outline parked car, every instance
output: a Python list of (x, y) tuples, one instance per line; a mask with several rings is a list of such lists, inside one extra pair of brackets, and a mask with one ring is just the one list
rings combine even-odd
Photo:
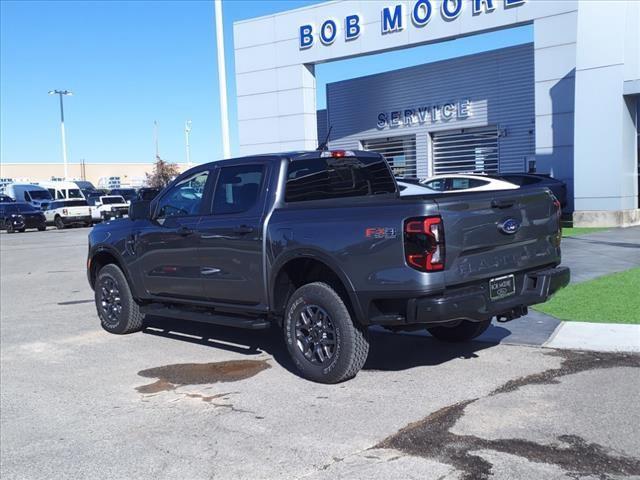
[(92, 208), (92, 217), (95, 222), (97, 216), (98, 221), (108, 220), (114, 218), (121, 218), (128, 215), (129, 205), (122, 196), (114, 195), (100, 196), (95, 203), (94, 208)]
[(62, 229), (72, 225), (92, 226), (92, 216), (91, 209), (85, 199), (76, 199), (74, 200), (57, 200), (52, 202), (44, 212), (46, 218), (47, 224), (55, 225), (58, 229)]
[(433, 190), (428, 187), (417, 182), (412, 182), (404, 179), (402, 180), (397, 180), (398, 189), (399, 189), (400, 196), (410, 196), (430, 194), (438, 193), (437, 191)]
[(89, 235), (87, 273), (102, 328), (118, 335), (141, 330), (146, 314), (255, 329), (280, 325), (288, 351), (302, 376), (323, 383), (337, 383), (355, 376), (368, 358), (368, 325), (381, 325), (391, 330), (427, 329), (436, 338), (448, 341), (467, 341), (487, 330), (493, 317), (506, 321), (525, 315), (528, 306), (543, 302), (569, 282), (569, 269), (560, 265), (560, 205), (547, 189), (472, 192), (400, 198), (390, 167), (379, 153), (364, 151), (319, 151), (303, 153), (265, 155), (219, 161), (195, 167), (178, 176), (155, 200), (132, 203), (129, 218), (96, 225)]
[(15, 200), (9, 196), (4, 194), (0, 194), (0, 203), (8, 203), (15, 202)]
[(162, 190), (158, 188), (144, 187), (137, 190), (137, 200), (145, 200), (149, 201), (153, 200), (160, 192)]
[(439, 175), (427, 178), (421, 181), (421, 184), (433, 190), (440, 192), (447, 192), (451, 193), (458, 192), (489, 191), (518, 189), (518, 185), (502, 180), (482, 174), (448, 174), (446, 175)]
[(4, 194), (10, 196), (14, 201), (21, 202), (26, 202), (39, 209), (46, 208), (52, 200), (51, 194), (47, 189), (37, 185), (31, 184), (13, 183), (6, 186), (4, 190)]
[(131, 188), (132, 189), (124, 188), (119, 188), (113, 189), (109, 192), (109, 195), (116, 195), (121, 196), (125, 199), (128, 204), (137, 199), (137, 193), (135, 189)]
[(46, 220), (44, 214), (37, 208), (28, 203), (20, 202), (0, 203), (0, 229), (5, 229), (10, 233), (16, 231), (23, 232), (27, 229), (36, 229), (40, 231), (46, 230)]
[(82, 191), (75, 182), (53, 180), (55, 181), (39, 181), (37, 184), (45, 188), (50, 192), (52, 199), (56, 200), (71, 199), (86, 199)]
[(537, 187), (544, 187), (549, 188), (560, 202), (563, 209), (567, 206), (567, 188), (566, 183), (560, 180), (553, 178), (548, 175), (542, 174), (518, 173), (505, 173), (498, 175), (490, 175), (493, 178), (504, 180), (517, 185), (522, 188)]

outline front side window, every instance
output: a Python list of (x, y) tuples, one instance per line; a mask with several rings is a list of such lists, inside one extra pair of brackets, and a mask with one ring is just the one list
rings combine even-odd
[(81, 191), (78, 189), (69, 189), (68, 192), (68, 198), (83, 198)]
[(213, 215), (223, 214), (240, 213), (250, 210), (257, 203), (264, 176), (264, 165), (241, 165), (221, 168), (215, 190), (215, 194), (213, 204)]
[(157, 207), (157, 213), (156, 218), (180, 217), (198, 215), (200, 212), (205, 186), (209, 175), (208, 171), (199, 172), (190, 177), (184, 179), (172, 187), (160, 200)]
[(444, 191), (445, 189), (445, 181), (444, 179), (440, 179), (438, 180), (433, 180), (429, 182), (428, 182), (424, 185), (433, 190), (440, 191)]

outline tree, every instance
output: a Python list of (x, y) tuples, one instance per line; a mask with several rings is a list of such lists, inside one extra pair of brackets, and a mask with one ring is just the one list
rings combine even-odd
[(149, 187), (156, 188), (163, 188), (174, 178), (180, 173), (177, 165), (166, 161), (160, 158), (160, 156), (156, 156), (156, 161), (153, 170), (151, 174), (147, 173), (146, 176), (146, 181)]

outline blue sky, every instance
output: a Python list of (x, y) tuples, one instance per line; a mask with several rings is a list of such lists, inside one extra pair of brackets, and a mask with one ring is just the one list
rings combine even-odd
[[(64, 99), (69, 158), (73, 163), (85, 158), (86, 162), (147, 162), (154, 158), (153, 121), (158, 120), (160, 153), (167, 161), (185, 161), (183, 123), (189, 118), (193, 123), (191, 136), (192, 161), (199, 163), (219, 159), (221, 154), (213, 1), (87, 1), (0, 1), (0, 153), (2, 162), (60, 162), (61, 158), (58, 99), (47, 95), (50, 89), (70, 89), (75, 95)], [(521, 27), (439, 44), (319, 65), (316, 70), (319, 109), (324, 106), (324, 86), (329, 82), (532, 41), (532, 27)], [(223, 4), (230, 111), (232, 151), (237, 152), (232, 26), (234, 21), (318, 3), (310, 0), (253, 1), (225, 0)]]

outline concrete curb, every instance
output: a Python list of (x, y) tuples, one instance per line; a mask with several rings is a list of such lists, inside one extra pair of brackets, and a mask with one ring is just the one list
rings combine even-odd
[(591, 323), (585, 322), (562, 322), (556, 331), (543, 345), (545, 347), (561, 349), (570, 349), (619, 352), (640, 352), (640, 325)]

